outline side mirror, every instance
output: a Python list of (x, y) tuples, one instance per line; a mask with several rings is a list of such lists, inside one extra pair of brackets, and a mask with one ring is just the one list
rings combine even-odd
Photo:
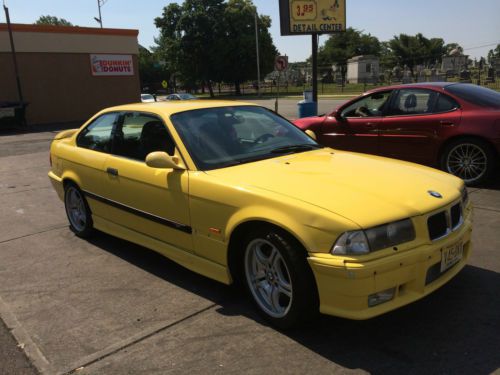
[(146, 165), (153, 168), (166, 169), (184, 170), (187, 168), (183, 164), (178, 156), (173, 156), (169, 155), (165, 152), (159, 151), (149, 153), (146, 157)]
[(337, 121), (343, 121), (344, 119), (341, 115), (341, 113), (337, 110), (335, 110), (329, 114), (330, 117), (334, 117)]
[(316, 141), (317, 141), (317, 137), (315, 133), (311, 130), (307, 129), (306, 131), (305, 129), (305, 132), (308, 136)]

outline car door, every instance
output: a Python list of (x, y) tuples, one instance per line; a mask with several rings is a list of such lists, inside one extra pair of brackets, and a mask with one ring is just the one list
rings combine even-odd
[(192, 251), (192, 243), (188, 199), (188, 172), (171, 169), (163, 169), (148, 167), (145, 162), (146, 155), (154, 151), (164, 151), (173, 156), (175, 149), (175, 145), (165, 125), (161, 119), (153, 115), (139, 112), (125, 112), (122, 116), (114, 135), (112, 155), (105, 162), (107, 194), (114, 223), (139, 233), (171, 245), (186, 251)]
[(372, 154), (377, 154), (379, 149), (378, 140), (378, 128), (383, 118), (387, 104), (391, 95), (391, 90), (386, 90), (367, 95), (351, 103), (349, 103), (339, 109), (335, 116), (326, 116), (325, 120), (322, 125), (319, 141), (323, 144), (334, 148)]
[(76, 140), (78, 151), (72, 159), (67, 160), (65, 168), (73, 171), (77, 177), (79, 186), (86, 196), (91, 210), (94, 216), (107, 217), (107, 206), (103, 204), (99, 198), (106, 195), (106, 186), (105, 182), (106, 178), (105, 165), (111, 151), (112, 145), (112, 133), (119, 117), (117, 112), (102, 114), (96, 118), (79, 133)]
[(410, 88), (398, 90), (391, 102), (389, 111), (379, 128), (379, 135), (380, 155), (430, 165), (437, 165), (439, 147), (441, 143), (439, 135), (444, 129), (459, 125), (461, 118), (461, 111), (457, 102), (445, 94), (429, 89)]

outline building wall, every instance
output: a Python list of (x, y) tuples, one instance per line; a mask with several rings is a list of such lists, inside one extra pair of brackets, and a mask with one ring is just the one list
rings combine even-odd
[[(84, 121), (99, 110), (110, 106), (140, 101), (140, 86), (137, 55), (138, 51), (137, 30), (121, 30), (85, 28), (57, 28), (44, 26), (41, 30), (38, 26), (26, 25), (14, 25), (14, 34), (21, 84), (25, 101), (29, 103), (27, 110), (27, 122), (31, 124)], [(93, 76), (91, 72), (90, 55), (93, 53), (133, 55), (134, 76)], [(0, 24), (0, 101), (18, 101), (18, 96), (7, 30)], [(32, 31), (32, 29), (47, 31), (41, 32)]]
[[(349, 83), (372, 83), (378, 81), (379, 71), (379, 62), (378, 58), (360, 57), (355, 57), (355, 58), (348, 60), (347, 69), (347, 79)], [(367, 72), (367, 65), (370, 65), (370, 70), (371, 71)]]

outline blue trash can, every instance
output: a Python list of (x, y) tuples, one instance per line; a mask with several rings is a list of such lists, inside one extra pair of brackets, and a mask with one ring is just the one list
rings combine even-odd
[(317, 102), (310, 102), (303, 100), (297, 103), (298, 107), (298, 118), (317, 116), (318, 110)]

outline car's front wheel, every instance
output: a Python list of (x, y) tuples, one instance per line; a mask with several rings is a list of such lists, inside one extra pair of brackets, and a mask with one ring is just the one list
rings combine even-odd
[(441, 167), (445, 171), (463, 179), (467, 186), (476, 186), (488, 180), (494, 169), (495, 165), (495, 154), (491, 146), (482, 140), (471, 138), (464, 138), (450, 143), (445, 149), (441, 158)]
[(289, 328), (308, 318), (314, 313), (318, 311), (317, 294), (314, 278), (305, 258), (303, 249), (297, 241), (283, 231), (272, 228), (261, 228), (254, 231), (247, 236), (245, 243), (243, 262), (246, 286), (253, 300), (264, 317), (278, 328), (284, 329)]
[(65, 193), (64, 200), (66, 213), (69, 221), (71, 230), (78, 236), (84, 238), (89, 237), (93, 230), (93, 224), (90, 210), (87, 202), (81, 190), (73, 183), (67, 183), (65, 187)]

